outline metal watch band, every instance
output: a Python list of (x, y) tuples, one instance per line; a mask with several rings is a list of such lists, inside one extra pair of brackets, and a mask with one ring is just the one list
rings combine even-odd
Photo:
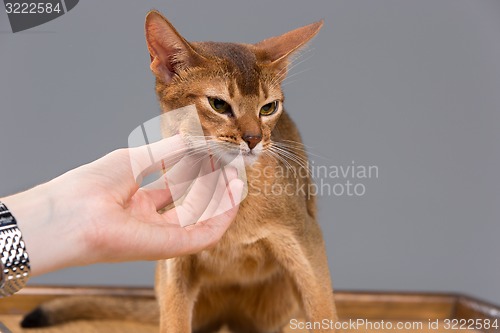
[(1, 258), (0, 293), (0, 297), (10, 296), (24, 287), (29, 277), (30, 270), (29, 259), (23, 239), (15, 218), (4, 204), (0, 202), (0, 254)]

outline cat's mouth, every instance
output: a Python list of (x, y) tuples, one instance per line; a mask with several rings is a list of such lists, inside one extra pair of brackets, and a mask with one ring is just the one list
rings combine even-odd
[(262, 150), (262, 146), (258, 146), (250, 150), (246, 144), (241, 144), (222, 142), (210, 142), (209, 147), (210, 154), (215, 158), (219, 160), (224, 164), (228, 164), (240, 157), (242, 157), (245, 164), (247, 165), (251, 165), (256, 162), (259, 157)]

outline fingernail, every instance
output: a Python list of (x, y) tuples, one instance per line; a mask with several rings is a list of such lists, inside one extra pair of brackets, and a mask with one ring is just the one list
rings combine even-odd
[(228, 166), (230, 167), (225, 167), (224, 170), (229, 181), (233, 180), (238, 178), (238, 172), (236, 168), (232, 167)]

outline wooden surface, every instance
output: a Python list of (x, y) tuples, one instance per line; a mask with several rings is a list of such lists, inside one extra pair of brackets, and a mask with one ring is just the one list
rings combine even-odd
[[(9, 328), (12, 333), (60, 333), (64, 332), (69, 333), (158, 333), (158, 327), (151, 325), (139, 324), (130, 322), (108, 321), (95, 322), (79, 321), (57, 326), (52, 328), (40, 329), (24, 329), (19, 328), (18, 324), (22, 316), (12, 316), (2, 317), (2, 322)], [(456, 332), (458, 331), (445, 330), (442, 325), (437, 329), (430, 329), (426, 326), (428, 321), (422, 322), (422, 329), (395, 330), (390, 332), (423, 333), (433, 333)], [(337, 331), (348, 333), (373, 333), (388, 332), (375, 329), (369, 329), (351, 330), (350, 329)], [(309, 330), (287, 328), (284, 333), (309, 333)], [(468, 330), (460, 330), (460, 332), (467, 333), (475, 333), (480, 331)], [(218, 333), (232, 333), (226, 329), (223, 329)], [(395, 326), (398, 322), (390, 322)]]
[[(375, 325), (383, 320), (386, 326), (389, 321), (394, 328), (390, 330), (384, 330), (362, 326), (357, 330), (348, 328), (339, 331), (348, 333), (361, 332), (373, 333), (378, 332), (438, 333), (447, 332), (461, 333), (480, 332), (495, 333), (500, 331), (494, 329), (478, 331), (472, 330), (444, 330), (444, 319), (450, 318), (463, 319), (487, 318), (492, 320), (497, 319), (500, 325), (500, 308), (475, 299), (459, 295), (437, 294), (393, 293), (343, 292), (337, 292), (335, 297), (341, 321), (363, 319)], [(130, 296), (150, 298), (154, 297), (152, 289), (124, 288), (59, 288), (52, 288), (28, 287), (13, 297), (0, 300), (0, 321), (13, 333), (120, 333), (157, 333), (159, 328), (155, 325), (148, 325), (131, 322), (115, 321), (79, 321), (44, 329), (36, 329), (24, 330), (19, 327), (19, 323), (23, 315), (40, 303), (56, 297), (65, 297), (73, 295), (103, 295)], [(414, 326), (410, 329), (396, 329), (399, 322)], [(289, 328), (284, 332), (289, 333), (301, 333), (309, 331)], [(429, 328), (429, 319), (433, 322), (439, 320), (439, 328)]]

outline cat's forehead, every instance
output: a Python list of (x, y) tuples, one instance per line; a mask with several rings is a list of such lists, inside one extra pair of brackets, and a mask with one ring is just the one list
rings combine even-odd
[(262, 81), (260, 69), (258, 65), (258, 60), (255, 54), (249, 45), (232, 43), (212, 42), (200, 42), (196, 44), (196, 50), (204, 56), (209, 59), (215, 60), (222, 71), (227, 73), (223, 73), (233, 78), (241, 95), (259, 95)]

